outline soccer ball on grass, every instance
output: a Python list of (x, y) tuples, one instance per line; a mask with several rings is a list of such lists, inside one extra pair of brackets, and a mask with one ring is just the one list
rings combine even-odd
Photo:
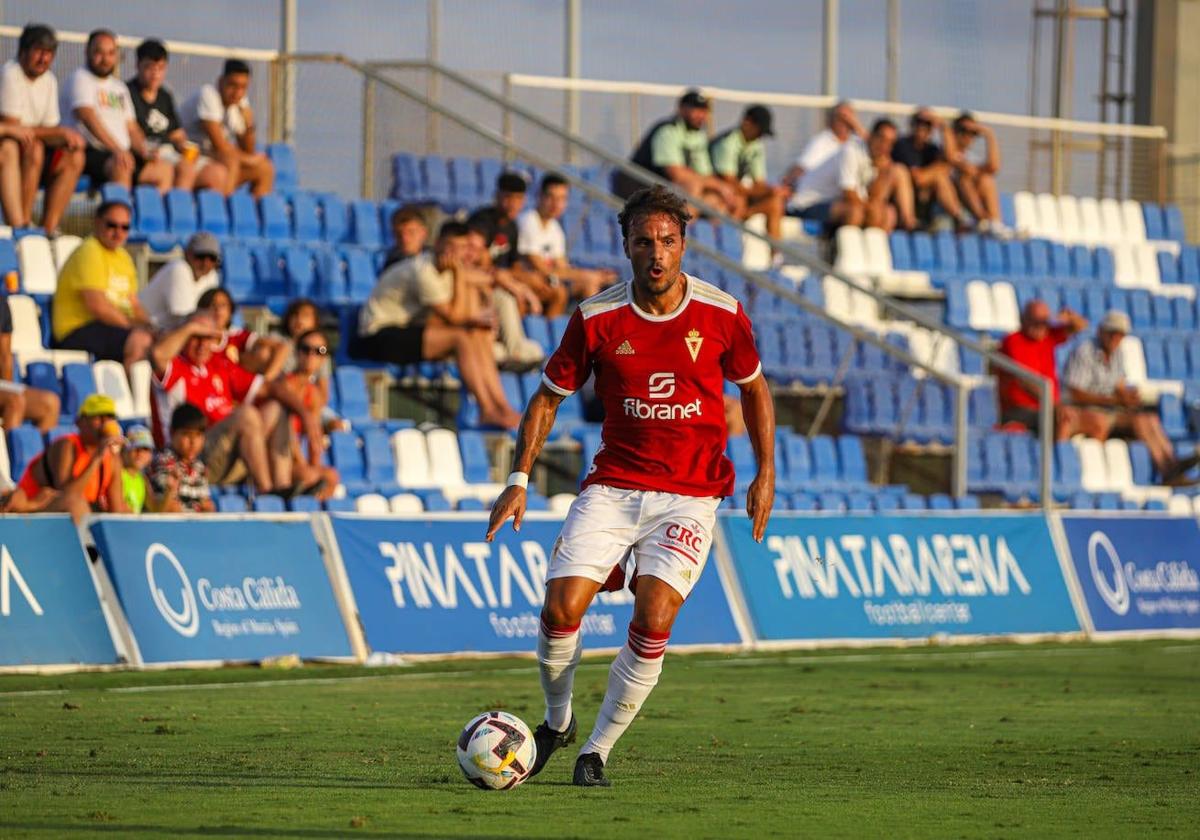
[(474, 717), (462, 730), (457, 743), (457, 755), (459, 766), (467, 780), (481, 789), (504, 790), (516, 787), (527, 778), (536, 756), (536, 746), (531, 732), (524, 722), (515, 716), (504, 711), (489, 711)]

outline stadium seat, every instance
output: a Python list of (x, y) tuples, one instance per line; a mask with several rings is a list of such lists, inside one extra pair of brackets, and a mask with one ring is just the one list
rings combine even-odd
[(286, 512), (286, 507), (284, 501), (280, 496), (272, 494), (264, 494), (256, 496), (253, 502), (253, 511), (257, 513), (266, 513), (277, 514)]
[[(230, 224), (230, 230), (233, 236), (239, 239), (256, 239), (262, 236), (262, 228), (259, 216), (259, 207), (251, 194), (243, 189), (235, 192), (228, 198), (228, 209)], [(286, 238), (286, 231), (279, 237), (278, 220), (274, 220), (273, 234), (277, 235), (272, 238)], [(277, 209), (282, 204), (281, 200), (275, 195), (274, 200)], [(261, 201), (265, 201), (272, 196), (267, 196)]]
[(23, 425), (8, 432), (8, 445), (7, 449), (12, 477), (14, 482), (19, 482), (29, 462), (44, 450), (43, 438), (36, 428), (28, 425)]
[[(286, 200), (277, 193), (271, 193), (259, 199), (258, 211), (261, 218), (261, 236), (269, 240), (278, 241), (291, 238), (291, 226)], [(236, 221), (238, 215), (235, 211), (234, 216)], [(235, 193), (236, 197), (244, 193)]]
[[(80, 237), (68, 234), (59, 234), (52, 242), (52, 249), (55, 268), (60, 272), (70, 257), (83, 241)], [(0, 275), (7, 273), (6, 269), (0, 267)]]
[[(235, 493), (223, 494), (215, 496), (214, 503), (216, 512), (235, 514), (247, 512), (247, 501), (242, 495)], [(276, 495), (274, 498), (279, 499)]]
[(354, 495), (368, 492), (371, 484), (367, 479), (359, 437), (352, 432), (331, 432), (329, 436), (329, 447), (328, 451), (331, 464), (338, 470), (341, 480), (348, 492)]
[(124, 367), (120, 362), (109, 360), (101, 360), (94, 363), (92, 367), (93, 376), (97, 392), (111, 397), (116, 405), (118, 420), (124, 420), (147, 415), (137, 415), (131, 388)]
[(36, 296), (52, 296), (57, 288), (57, 274), (51, 244), (44, 236), (33, 234), (22, 237), (16, 244), (21, 286), (26, 294)]
[(284, 192), (289, 192), (299, 188), (299, 174), (294, 150), (291, 145), (284, 143), (272, 143), (267, 146), (267, 153), (275, 169), (275, 189)]
[(314, 298), (317, 293), (316, 273), (313, 254), (307, 248), (292, 245), (283, 249), (283, 270), (287, 293), (291, 298)]
[(338, 365), (334, 372), (334, 382), (336, 399), (335, 408), (341, 417), (350, 422), (352, 426), (368, 425), (375, 421), (371, 418), (369, 392), (363, 370), (357, 366), (347, 365)]
[(330, 498), (323, 503), (325, 511), (333, 513), (338, 512), (349, 513), (357, 511), (355, 500), (352, 497), (347, 496), (339, 498)]
[(355, 303), (362, 303), (366, 301), (375, 285), (376, 279), (376, 273), (370, 257), (366, 252), (359, 249), (353, 249), (343, 253), (346, 261), (347, 295), (350, 300)]
[(365, 473), (367, 481), (382, 495), (391, 495), (401, 490), (396, 480), (397, 471), (387, 431), (377, 427), (368, 429), (362, 433), (363, 453), (365, 464)]
[(180, 189), (172, 189), (165, 195), (165, 201), (167, 224), (167, 232), (178, 242), (184, 242), (198, 230), (197, 208), (191, 192)]
[(321, 511), (321, 503), (315, 496), (309, 495), (299, 495), (289, 499), (288, 506), (292, 512), (315, 513)]
[(12, 315), (13, 327), (11, 342), (11, 349), (14, 354), (30, 357), (46, 352), (41, 329), (41, 317), (38, 310), (38, 305), (32, 297), (22, 294), (8, 295), (8, 303)]
[(355, 500), (355, 509), (358, 513), (374, 515), (386, 515), (392, 512), (387, 499), (381, 495), (374, 493), (367, 493), (358, 496)]
[(320, 208), (322, 223), (322, 232), (324, 241), (334, 246), (348, 241), (349, 231), (349, 224), (348, 209), (345, 202), (338, 196), (330, 194), (322, 194), (318, 201)]
[(425, 434), (415, 429), (401, 429), (392, 434), (391, 443), (396, 469), (396, 480), (401, 487), (408, 489), (434, 487), (430, 471), (429, 455)]
[(377, 249), (382, 247), (383, 239), (378, 209), (374, 202), (367, 200), (357, 200), (351, 203), (350, 212), (350, 237), (355, 244), (370, 249)]
[(63, 390), (62, 415), (68, 417), (74, 417), (84, 399), (97, 391), (96, 381), (93, 375), (91, 366), (85, 363), (70, 363), (63, 366), (62, 370)]
[(229, 211), (224, 195), (211, 189), (204, 189), (196, 192), (195, 196), (197, 217), (199, 230), (210, 233), (222, 239), (228, 237), (231, 229)]
[(307, 244), (316, 244), (322, 241), (321, 225), (317, 197), (310, 193), (298, 192), (291, 197), (293, 235), (296, 241)]

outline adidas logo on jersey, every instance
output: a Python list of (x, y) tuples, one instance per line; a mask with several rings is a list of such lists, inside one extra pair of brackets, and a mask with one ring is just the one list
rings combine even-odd
[(615, 352), (616, 355), (633, 355), (635, 351), (629, 341), (625, 339)]

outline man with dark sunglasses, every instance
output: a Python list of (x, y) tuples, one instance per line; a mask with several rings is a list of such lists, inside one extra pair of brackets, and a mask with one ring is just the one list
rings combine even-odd
[[(952, 123), (954, 153), (950, 154), (949, 143), (947, 150), (949, 160), (954, 168), (953, 179), (962, 202), (978, 222), (979, 232), (1002, 238), (1010, 238), (1013, 232), (1002, 222), (996, 178), (1000, 169), (1000, 151), (993, 128), (979, 121), (970, 111), (963, 111)], [(984, 143), (977, 145), (976, 140), (981, 137)]]
[(186, 244), (183, 257), (171, 260), (156, 272), (138, 297), (156, 331), (172, 329), (186, 320), (198, 307), (198, 301), (205, 292), (219, 285), (218, 270), (221, 264), (221, 247), (216, 237), (205, 231), (193, 235)]
[(132, 259), (125, 249), (131, 223), (131, 209), (125, 202), (109, 200), (100, 204), (94, 216), (93, 232), (73, 253), (61, 270), (52, 305), (52, 332), (56, 348), (83, 350), (100, 359), (122, 361), (128, 372), (134, 363), (146, 357), (152, 338), (149, 319), (137, 298), (137, 273)]
[[(949, 160), (957, 157), (953, 134), (947, 130), (941, 117), (930, 108), (921, 107), (910, 118), (911, 133), (897, 140), (892, 150), (892, 159), (908, 168), (914, 188), (917, 215), (923, 225), (933, 226), (934, 204), (939, 205), (957, 229), (971, 228), (972, 220), (965, 212), (951, 177), (953, 169)], [(941, 131), (945, 151), (934, 139), (935, 131)]]

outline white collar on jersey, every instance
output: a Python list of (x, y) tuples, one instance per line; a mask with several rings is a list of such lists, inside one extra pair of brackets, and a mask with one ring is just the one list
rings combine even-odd
[(684, 297), (676, 309), (666, 314), (658, 315), (644, 311), (638, 307), (634, 299), (632, 290), (633, 280), (627, 281), (627, 298), (633, 312), (644, 319), (654, 322), (665, 322), (673, 319), (683, 312), (691, 301), (694, 285), (694, 278), (682, 271), (680, 273), (687, 287)]

